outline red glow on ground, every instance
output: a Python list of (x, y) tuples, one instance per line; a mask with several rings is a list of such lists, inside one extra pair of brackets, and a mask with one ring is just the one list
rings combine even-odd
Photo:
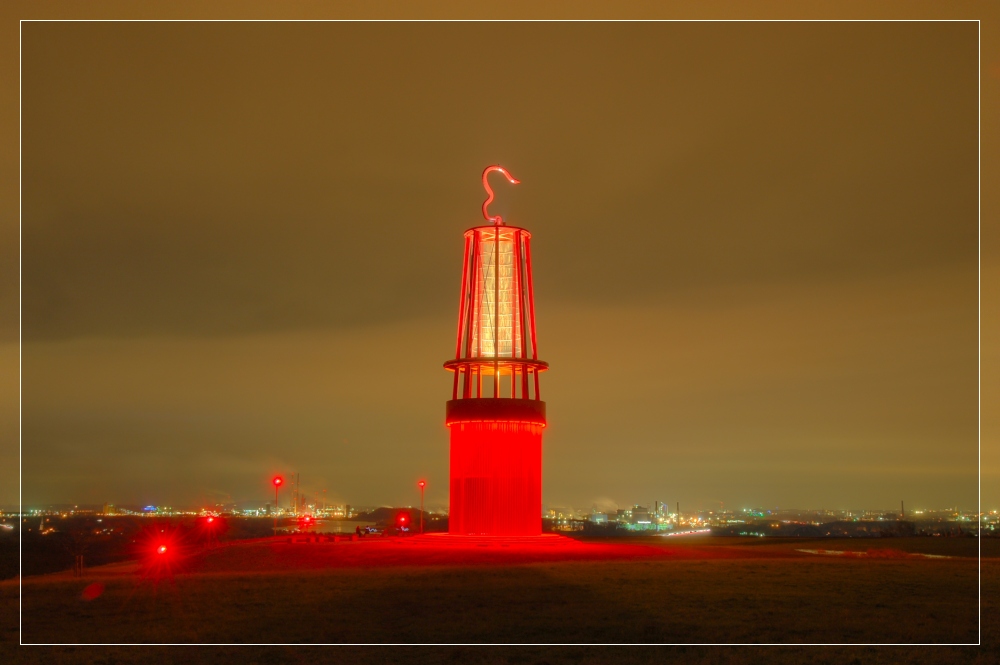
[(97, 582), (85, 586), (81, 594), (81, 598), (86, 601), (92, 601), (102, 595), (105, 589), (104, 584)]
[(599, 542), (582, 542), (555, 534), (526, 537), (493, 537), (453, 536), (446, 534), (429, 534), (405, 537), (367, 538), (352, 541), (348, 535), (338, 542), (327, 540), (315, 543), (315, 536), (303, 535), (297, 538), (273, 538), (237, 543), (197, 555), (192, 561), (191, 572), (253, 572), (266, 573), (308, 569), (345, 568), (371, 568), (405, 566), (501, 566), (566, 561), (632, 560), (667, 557), (692, 558), (732, 558), (741, 554), (723, 555), (720, 548), (701, 549)]

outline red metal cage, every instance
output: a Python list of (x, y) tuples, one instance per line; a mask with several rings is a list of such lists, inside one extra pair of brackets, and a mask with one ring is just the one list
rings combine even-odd
[(465, 247), (455, 359), (445, 363), (445, 367), (455, 373), (452, 400), (489, 397), (540, 400), (538, 373), (547, 369), (547, 363), (538, 360), (530, 252), (530, 233), (521, 228), (505, 226), (486, 226), (470, 229), (465, 234)]

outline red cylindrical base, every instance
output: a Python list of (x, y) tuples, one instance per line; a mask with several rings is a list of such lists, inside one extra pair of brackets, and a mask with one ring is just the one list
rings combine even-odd
[(541, 534), (541, 448), (543, 424), (534, 422), (494, 420), (490, 421), (466, 421), (450, 423), (450, 495), (449, 532), (454, 535), (532, 536)]

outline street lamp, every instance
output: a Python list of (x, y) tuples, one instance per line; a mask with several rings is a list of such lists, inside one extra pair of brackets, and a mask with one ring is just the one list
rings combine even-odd
[(417, 483), (420, 489), (421, 496), (420, 507), (420, 524), (419, 533), (423, 535), (424, 529), (424, 491), (426, 484), (425, 480), (421, 480)]
[(274, 535), (277, 536), (277, 519), (278, 497), (278, 492), (280, 485), (284, 482), (281, 476), (277, 476), (272, 480), (275, 490), (274, 517)]

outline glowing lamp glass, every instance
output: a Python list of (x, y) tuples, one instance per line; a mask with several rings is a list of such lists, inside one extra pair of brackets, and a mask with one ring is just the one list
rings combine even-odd
[[(526, 374), (530, 368), (521, 361), (538, 359), (535, 341), (530, 252), (530, 233), (518, 227), (497, 226), (470, 228), (465, 234), (465, 254), (459, 308), (459, 322), (454, 366), (466, 360), (488, 361), (471, 363), (463, 369), (464, 374), (474, 373), (477, 378)], [(478, 387), (471, 396), (463, 389), (464, 397), (483, 397)], [(490, 364), (489, 360), (509, 361)]]
[(514, 349), (520, 347), (519, 330), (515, 330), (513, 313), (515, 302), (513, 285), (514, 269), (514, 245), (512, 231), (483, 230), (474, 261), (478, 264), (477, 277), (475, 287), (479, 305), (473, 329), (473, 345), (479, 357), (514, 357)]

